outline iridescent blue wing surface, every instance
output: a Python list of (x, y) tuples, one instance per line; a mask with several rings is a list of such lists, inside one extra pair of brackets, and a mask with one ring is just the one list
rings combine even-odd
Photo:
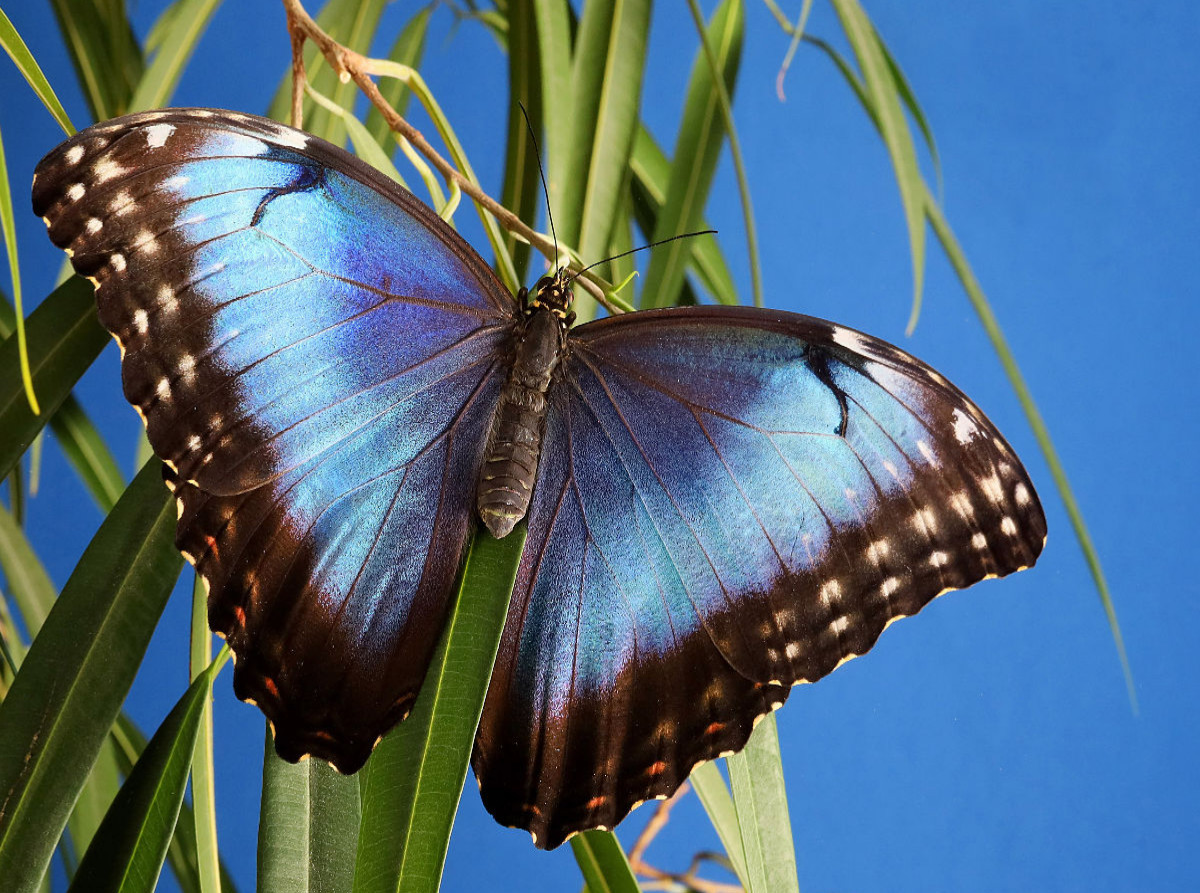
[(531, 829), (540, 846), (554, 847), (575, 830), (614, 825), (639, 801), (672, 793), (697, 763), (742, 748), (756, 719), (782, 703), (795, 683), (815, 681), (871, 647), (890, 621), (913, 614), (940, 593), (1030, 566), (1043, 548), (1046, 526), (1035, 491), (1013, 451), (975, 405), (934, 370), (887, 343), (817, 319), (748, 308), (687, 308), (639, 313), (592, 323), (573, 331), (563, 373), (552, 389), (543, 454), (529, 515), (525, 553), (475, 749), (474, 765), (486, 807), (503, 823)]
[(513, 321), (514, 301), (479, 256), (429, 209), (393, 182), (337, 147), (265, 119), (214, 110), (178, 109), (127, 116), (85, 130), (46, 157), (36, 171), (32, 202), (78, 272), (94, 280), (100, 319), (121, 344), (124, 393), (141, 414), (181, 507), (177, 543), (209, 584), (210, 625), (229, 640), (236, 656), (235, 691), (260, 705), (275, 727), (277, 749), (290, 760), (311, 752), (350, 772), (362, 765), (378, 737), (408, 712), (437, 639), (474, 514), (473, 496), (480, 451), (502, 376), (503, 350)]

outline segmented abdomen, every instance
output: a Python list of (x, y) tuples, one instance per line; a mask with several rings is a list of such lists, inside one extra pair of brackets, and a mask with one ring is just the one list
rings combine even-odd
[(500, 396), (489, 435), (477, 490), (477, 506), (480, 516), (493, 535), (498, 538), (505, 537), (526, 514), (534, 485), (541, 449), (547, 403), (546, 395), (565, 344), (565, 326), (549, 312), (540, 309), (527, 319), (519, 336), (514, 362)]

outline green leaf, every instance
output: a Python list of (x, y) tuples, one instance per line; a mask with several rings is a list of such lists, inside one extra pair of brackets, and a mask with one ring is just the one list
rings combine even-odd
[(19, 359), (16, 341), (11, 336), (0, 345), (0, 477), (7, 476), (45, 424), (63, 402), (76, 382), (108, 342), (109, 335), (98, 322), (90, 283), (79, 277), (73, 277), (48, 296), (29, 317), (26, 326), (33, 383), (40, 396), (41, 412), (36, 416), (31, 412), (20, 384)]
[[(73, 396), (68, 395), (50, 421), (51, 427), (66, 457), (103, 511), (109, 511), (125, 488), (125, 480), (103, 439), (83, 408)], [(4, 294), (0, 291), (0, 340), (7, 338), (15, 331), (15, 312)], [(14, 491), (14, 498), (20, 498), (20, 491)]]
[[(652, 241), (658, 241), (699, 229), (726, 131), (712, 71), (702, 49), (694, 62), (663, 205), (657, 216)], [(667, 306), (678, 302), (692, 248), (689, 240), (676, 240), (655, 249), (651, 256), (641, 294), (641, 305), (647, 307)], [(732, 91), (739, 67), (744, 28), (744, 7), (741, 0), (724, 0), (713, 16), (706, 33), (727, 90)]]
[(339, 893), (349, 890), (354, 877), (356, 845), (359, 833), (360, 809), (360, 783), (357, 778), (340, 775), (324, 761), (307, 759), (297, 764), (286, 763), (275, 754), (271, 732), (267, 728), (258, 849), (258, 888), (261, 893)]
[(94, 121), (103, 121), (129, 111), (129, 100), (136, 86), (142, 79), (144, 67), (143, 55), (126, 14), (124, 0), (50, 0)]
[(640, 889), (620, 843), (612, 832), (596, 830), (579, 833), (570, 838), (572, 850), (585, 881), (588, 893), (640, 893)]
[[(630, 161), (632, 177), (631, 188), (634, 197), (633, 204), (639, 226), (648, 239), (652, 238), (657, 225), (657, 218), (665, 201), (670, 175), (670, 162), (644, 126), (639, 124)], [(715, 301), (724, 304), (739, 304), (739, 297), (716, 235), (706, 234), (686, 240), (690, 253), (690, 264), (704, 288)], [(711, 228), (707, 220), (702, 219), (697, 229), (706, 230)]]
[[(639, 106), (645, 62), (650, 6), (649, 0), (609, 0), (585, 4), (579, 26), (571, 70), (570, 127), (557, 128), (568, 134), (566, 164), (552, 164), (551, 201), (560, 239), (576, 248), (583, 259), (600, 259), (607, 247), (619, 209), (635, 133), (639, 123)], [(581, 320), (594, 314), (594, 305), (585, 295), (578, 295), (574, 307)], [(564, 108), (546, 102), (545, 113), (552, 118)], [(548, 71), (543, 60), (542, 76)]]
[(745, 858), (737, 812), (730, 791), (715, 761), (698, 765), (692, 772), (689, 779), (723, 845), (735, 873), (745, 885), (746, 873)]
[(741, 832), (747, 893), (786, 893), (799, 890), (793, 840), (788, 812), (778, 738), (773, 714), (767, 714), (757, 724), (746, 746), (742, 751), (727, 758), (734, 803)]
[[(512, 0), (509, 6), (507, 41), (509, 68), (509, 94), (505, 168), (501, 203), (523, 221), (535, 225), (542, 192), (539, 170), (538, 147), (530, 131), (530, 125), (537, 130), (544, 122), (541, 76), (537, 46), (537, 35), (533, 0)], [(531, 247), (508, 232), (505, 238), (519, 280), (524, 281), (527, 272)], [(521, 111), (521, 104), (529, 117), (529, 124)]]
[[(184, 802), (166, 857), (176, 880), (184, 893), (203, 893), (199, 883), (199, 867), (195, 826), (196, 822), (191, 807)], [(121, 773), (127, 778), (147, 744), (145, 737), (129, 717), (121, 712), (110, 733), (110, 739), (114, 745)], [(236, 893), (237, 888), (225, 864), (220, 862), (221, 893)]]
[(525, 536), (522, 524), (501, 541), (480, 530), (472, 540), (464, 566), (462, 583), (410, 716), (379, 744), (363, 772), (364, 807), (354, 888), (355, 893), (369, 893), (400, 890), (406, 893), (434, 893), (439, 887), (446, 852), (508, 606)]
[(37, 413), (39, 408), (30, 373), (27, 341), (22, 308), (23, 304), (16, 236), (6, 158), (2, 140), (0, 140), (0, 235), (4, 240), (11, 277), (16, 319), (16, 338), (20, 363), (20, 374), (26, 398), (33, 412)]
[(201, 719), (218, 668), (224, 661), (220, 659), (194, 681), (158, 729), (114, 801), (80, 865), (70, 889), (71, 893), (120, 890), (124, 893), (151, 892), (155, 887), (179, 816)]
[(73, 125), (37, 62), (5, 13), (0, 8), (0, 45), (6, 51), (28, 83), (68, 136), (75, 134), (75, 129)]
[(832, 0), (834, 6), (860, 66), (866, 93), (870, 98), (879, 130), (892, 161), (904, 208), (909, 235), (913, 269), (913, 307), (908, 326), (909, 334), (915, 328), (921, 305), (925, 258), (925, 230), (924, 185), (897, 84), (893, 77), (885, 51), (872, 24), (856, 0)]
[(174, 547), (175, 507), (161, 483), (161, 465), (155, 460), (140, 472), (97, 532), (71, 576), (24, 661), (6, 700), (0, 706), (0, 840), (0, 874), (10, 892), (33, 891), (42, 877), (73, 804), (120, 709), (183, 561)]
[(126, 482), (111, 452), (93, 423), (76, 399), (69, 395), (50, 420), (50, 427), (66, 457), (103, 513), (111, 510), (125, 488)]
[[(417, 11), (404, 27), (387, 56), (388, 60), (417, 69), (422, 59), (432, 8), (427, 6)], [(380, 94), (399, 114), (403, 115), (412, 93), (403, 82), (394, 78), (382, 78), (379, 83)], [(392, 131), (381, 113), (372, 105), (364, 125), (379, 146), (392, 146)]]
[[(205, 695), (191, 765), (193, 814), (183, 817), (185, 822), (190, 822), (194, 832), (198, 886), (203, 893), (220, 893), (220, 867), (216, 816), (213, 747), (212, 699), (211, 685)], [(207, 620), (207, 586), (199, 574), (193, 574), (193, 591), (189, 659), (189, 671), (194, 682), (205, 674), (211, 663), (211, 649), (212, 637)]]
[(129, 104), (129, 110), (136, 111), (167, 106), (180, 78), (209, 22), (221, 0), (176, 0), (174, 6), (165, 11), (162, 16), (170, 23), (162, 30), (161, 42), (148, 69), (140, 79)]

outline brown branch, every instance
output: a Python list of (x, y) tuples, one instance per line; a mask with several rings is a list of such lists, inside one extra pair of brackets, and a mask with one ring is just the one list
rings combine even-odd
[[(339, 43), (321, 29), (304, 8), (300, 0), (282, 0), (287, 16), (287, 25), (291, 39), (293, 84), (292, 95), (292, 112), (293, 126), (302, 127), (302, 101), (306, 77), (303, 59), (304, 40), (312, 40), (343, 83), (352, 80), (384, 118), (391, 130), (404, 138), (434, 166), (445, 180), (455, 182), (464, 193), (495, 218), (503, 228), (528, 242), (553, 261), (557, 259), (559, 247), (491, 197), (437, 152), (421, 133), (399, 114), (383, 96), (371, 76), (379, 71), (373, 60)], [(575, 280), (611, 312), (620, 312), (607, 299), (602, 282), (588, 273)]]
[(695, 893), (744, 893), (739, 885), (706, 880), (697, 876), (700, 867), (706, 861), (716, 861), (717, 857), (707, 851), (695, 854), (687, 871), (683, 873), (674, 873), (665, 871), (647, 863), (644, 858), (645, 852), (653, 841), (668, 823), (671, 809), (688, 790), (690, 786), (685, 782), (670, 798), (659, 803), (652, 817), (636, 840), (628, 855), (630, 866), (635, 873), (649, 880), (644, 889), (672, 889), (682, 885), (686, 889)]

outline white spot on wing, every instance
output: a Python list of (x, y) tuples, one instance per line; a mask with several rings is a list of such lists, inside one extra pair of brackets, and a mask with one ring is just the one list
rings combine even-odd
[(881, 593), (885, 598), (889, 597), (900, 588), (900, 582), (898, 578), (894, 577), (888, 577), (883, 583), (881, 587)]
[(136, 330), (140, 335), (145, 335), (148, 330), (148, 315), (144, 309), (137, 309), (133, 316), (133, 323)]
[(1019, 506), (1027, 506), (1031, 501), (1031, 497), (1028, 488), (1022, 483), (1018, 483), (1014, 490), (1014, 499)]
[(987, 548), (987, 537), (981, 532), (975, 534), (972, 538), (972, 546), (978, 550), (983, 550)]
[(999, 503), (1003, 501), (1004, 495), (1000, 479), (998, 475), (994, 474), (987, 478), (981, 479), (981, 486), (987, 498), (994, 503)]
[(201, 447), (201, 441), (199, 437), (195, 435), (193, 435), (188, 438), (187, 447), (190, 452), (195, 452)]
[(979, 428), (972, 419), (959, 408), (955, 408), (953, 412), (953, 424), (955, 436), (957, 440), (960, 444), (967, 444), (979, 435)]
[(84, 155), (84, 149), (82, 145), (75, 145), (65, 153), (64, 157), (67, 163), (73, 165), (78, 163)]
[(164, 377), (159, 380), (156, 390), (157, 395), (161, 400), (166, 400), (170, 398), (170, 383), (168, 379)]
[(858, 354), (869, 354), (869, 348), (859, 333), (838, 326), (834, 326), (832, 335), (832, 339), (835, 343), (852, 351)]
[(175, 294), (172, 288), (168, 285), (164, 283), (159, 288), (157, 295), (158, 304), (164, 311), (171, 312), (177, 308), (177, 302)]
[(930, 557), (930, 564), (936, 567), (942, 567), (949, 563), (949, 555), (942, 551), (934, 551)]
[(75, 183), (68, 187), (66, 194), (71, 201), (78, 201), (85, 193), (85, 187), (80, 183)]
[(937, 464), (936, 457), (928, 444), (923, 440), (918, 440), (917, 445), (918, 449), (923, 457), (931, 464)]
[(103, 224), (100, 219), (93, 217), (87, 220), (84, 227), (89, 235), (94, 235), (101, 230)]
[(1009, 516), (1005, 516), (1001, 522), (1001, 529), (1006, 535), (1013, 536), (1017, 535), (1017, 527), (1013, 519)]
[(287, 127), (279, 126), (273, 135), (275, 141), (285, 146), (301, 150), (305, 149), (308, 143), (308, 139), (307, 135), (300, 131)]
[(820, 599), (828, 608), (841, 599), (841, 594), (840, 585), (837, 580), (829, 580), (820, 588)]
[(124, 271), (127, 265), (124, 255), (118, 252), (114, 252), (111, 257), (110, 262), (114, 270), (119, 273)]
[(93, 180), (97, 183), (103, 183), (120, 176), (127, 171), (111, 159), (105, 159), (96, 163), (93, 169), (92, 174)]
[(167, 140), (176, 129), (174, 125), (165, 123), (152, 125), (145, 130), (148, 148), (160, 148), (164, 146)]

